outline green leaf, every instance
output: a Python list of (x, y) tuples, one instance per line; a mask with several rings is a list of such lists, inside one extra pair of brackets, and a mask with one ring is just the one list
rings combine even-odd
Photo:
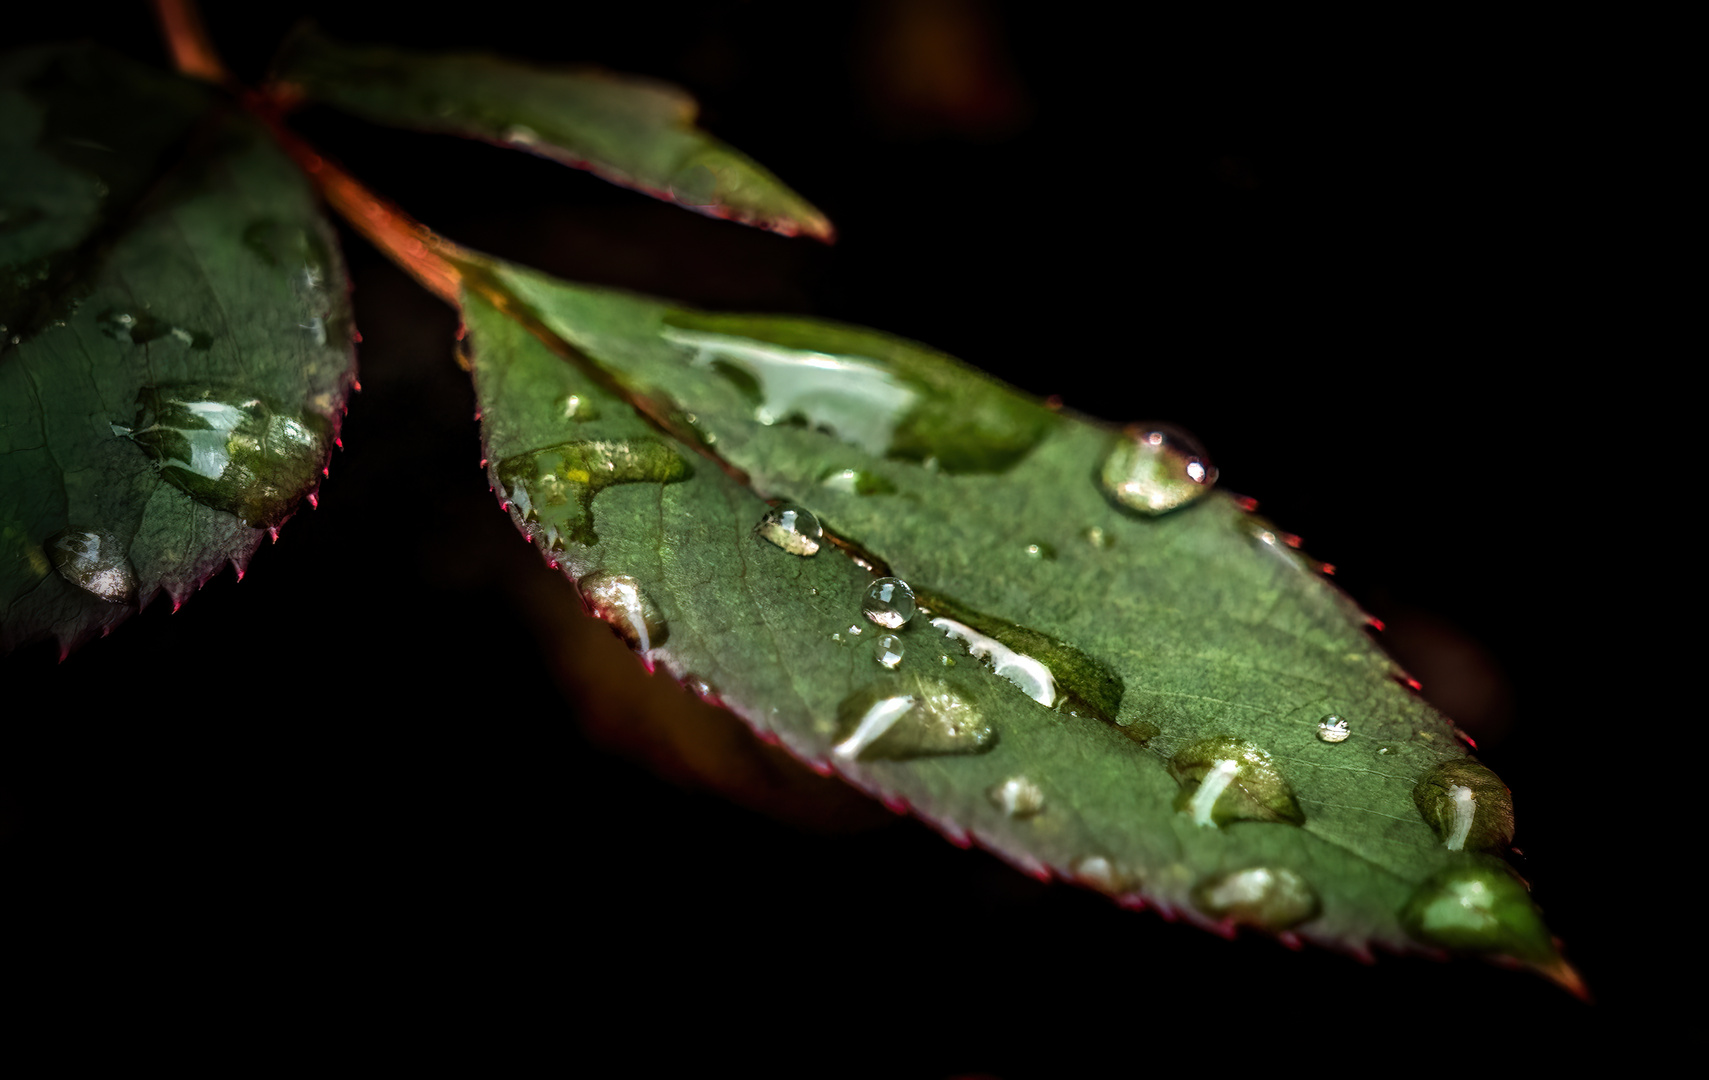
[(255, 122), (204, 88), (90, 47), (51, 47), (15, 53), (0, 60), (0, 370), (0, 648), (51, 635), (66, 649), (117, 624), (164, 590), (177, 604), (230, 561), (240, 573), (255, 549), (317, 487), (335, 441), (355, 367), (347, 280), (334, 238), (305, 179)]
[[(1468, 758), (1460, 735), (1366, 634), (1367, 618), (1270, 524), (1209, 486), (1215, 467), (1182, 434), (1151, 426), (1124, 431), (1051, 410), (931, 349), (870, 330), (803, 318), (707, 314), (620, 292), (566, 283), (509, 264), (469, 264), (464, 310), (492, 483), (523, 531), (633, 647), (823, 772), (834, 771), (893, 807), (907, 807), (958, 843), (976, 842), (1036, 876), (1073, 878), (1133, 906), (1153, 906), (1225, 933), (1242, 923), (1358, 954), (1446, 947), (1519, 959), (1572, 984), (1535, 910), (1466, 849), (1512, 833), (1506, 787)], [(920, 612), (894, 630), (863, 617), (867, 590), (885, 573), (909, 582)], [(1470, 890), (1499, 899), (1439, 930)], [(893, 588), (872, 613), (892, 623), (907, 609)]]
[(275, 81), (288, 96), (303, 95), (380, 124), (480, 139), (531, 152), (711, 216), (731, 219), (788, 235), (805, 234), (828, 242), (835, 235), (829, 220), (760, 165), (694, 126), (699, 106), (680, 88), (653, 80), (592, 69), (537, 68), (482, 54), (425, 54), (392, 48), (347, 45), (305, 28), (287, 44), (275, 69)]

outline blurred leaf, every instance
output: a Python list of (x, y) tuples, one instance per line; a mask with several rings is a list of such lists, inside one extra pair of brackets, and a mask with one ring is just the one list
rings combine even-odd
[[(1501, 862), (1469, 851), (1510, 803), (1494, 775), (1462, 798), (1455, 780), (1470, 762), (1452, 724), (1422, 701), (1365, 631), (1366, 617), (1243, 501), (1215, 492), (1158, 517), (1133, 512), (1113, 488), (1149, 445), (1149, 428), (1125, 432), (1053, 411), (933, 350), (877, 332), (812, 319), (707, 314), (615, 291), (570, 284), (504, 263), (466, 263), (463, 305), (492, 483), (525, 534), (636, 651), (821, 771), (835, 772), (895, 808), (907, 807), (958, 843), (976, 842), (1039, 877), (1061, 876), (1227, 933), (1244, 923), (1358, 954), (1441, 946), (1517, 957), (1574, 986), (1522, 890), (1495, 888)], [(865, 592), (886, 571), (910, 582), (922, 610), (896, 629), (863, 618)], [(1443, 930), (1432, 922), (1493, 887), (1502, 902)], [(815, 553), (809, 526), (809, 513), (828, 531)], [(1457, 811), (1481, 824), (1454, 832)]]
[(469, 137), (526, 150), (711, 216), (731, 219), (788, 235), (805, 234), (828, 242), (835, 233), (826, 217), (755, 162), (693, 126), (699, 107), (685, 92), (666, 83), (592, 69), (545, 69), (480, 54), (422, 54), (394, 48), (345, 45), (305, 28), (288, 43), (275, 69), (275, 80), (288, 96), (303, 95), (380, 124)]
[(204, 88), (88, 46), (37, 48), (0, 59), (0, 356), (0, 649), (51, 634), (67, 649), (113, 626), (165, 590), (177, 604), (230, 561), (240, 572), (259, 543), (320, 483), (355, 372), (347, 279), (331, 232), (306, 181), (258, 125)]

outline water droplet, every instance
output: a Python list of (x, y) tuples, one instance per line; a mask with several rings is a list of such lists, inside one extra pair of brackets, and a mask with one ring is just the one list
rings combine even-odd
[(940, 657), (942, 665), (946, 668), (956, 666), (956, 661), (945, 653)]
[(112, 534), (68, 528), (52, 535), (43, 545), (55, 569), (70, 583), (110, 603), (127, 603), (133, 598), (136, 587), (136, 576), (122, 544)]
[(170, 337), (187, 347), (205, 351), (212, 346), (212, 335), (175, 326), (145, 311), (135, 312), (109, 309), (96, 316), (96, 325), (105, 336), (120, 342), (142, 345)]
[(1413, 789), (1414, 801), (1424, 819), (1443, 841), (1447, 850), (1492, 851), (1508, 847), (1514, 835), (1514, 816), (1510, 791), (1495, 773), (1482, 764), (1468, 758), (1442, 762), (1427, 773)]
[(275, 408), (261, 398), (228, 389), (206, 386), (144, 387), (138, 394), (136, 419), (128, 436), (157, 460), (162, 478), (204, 504), (236, 514), (252, 527), (275, 527), (285, 519), (300, 500), (317, 486), (321, 471), (330, 454), (331, 425), (323, 416), (310, 412), (295, 414)]
[(918, 597), (920, 605), (934, 616), (930, 625), (965, 644), (970, 655), (985, 661), (997, 673), (1040, 704), (1114, 723), (1123, 694), (1122, 680), (1107, 666), (1070, 645), (1038, 631), (968, 609), (940, 594), (921, 592)]
[(872, 582), (863, 596), (861, 611), (867, 620), (884, 627), (894, 629), (904, 626), (914, 615), (916, 608), (915, 597), (911, 588), (903, 580), (893, 577), (885, 577)]
[(894, 483), (884, 477), (864, 470), (854, 469), (837, 469), (827, 473), (820, 479), (820, 486), (830, 490), (865, 496), (896, 493), (897, 489)]
[(894, 635), (887, 634), (878, 639), (874, 644), (873, 654), (876, 662), (887, 669), (894, 669), (899, 665), (905, 654), (905, 650), (901, 639)]
[(597, 419), (599, 414), (591, 400), (581, 395), (570, 393), (558, 398), (556, 404), (560, 417), (567, 420), (586, 421)]
[(596, 573), (582, 578), (578, 583), (579, 591), (595, 615), (612, 626), (634, 651), (645, 654), (668, 639), (668, 627), (662, 615), (636, 579), (623, 575)]
[(1332, 714), (1324, 717), (1317, 726), (1317, 738), (1326, 743), (1334, 744), (1343, 742), (1350, 736), (1349, 722), (1337, 715)]
[(1416, 889), (1399, 914), (1403, 926), (1418, 940), (1451, 949), (1500, 953), (1537, 964), (1547, 964), (1559, 960), (1552, 939), (1526, 889), (1498, 859), (1470, 858), (1465, 862), (1435, 874)]
[(697, 163), (680, 170), (670, 183), (670, 192), (673, 199), (685, 205), (696, 207), (709, 207), (718, 204), (718, 178), (715, 172), (704, 164)]
[(975, 707), (955, 686), (937, 679), (910, 677), (884, 679), (855, 692), (842, 702), (838, 711), (838, 741), (833, 754), (845, 760), (904, 760), (927, 755), (982, 753), (995, 745), (996, 735)]
[(1035, 783), (1024, 776), (1012, 776), (989, 788), (986, 793), (989, 801), (1011, 818), (1024, 819), (1034, 816), (1043, 809), (1045, 801), (1044, 791)]
[(1161, 514), (1192, 502), (1206, 493), (1215, 484), (1217, 472), (1202, 448), (1192, 436), (1167, 424), (1132, 425), (1104, 462), (1100, 476), (1105, 491), (1120, 505), (1148, 515)]
[(1103, 529), (1097, 526), (1092, 526), (1087, 529), (1085, 534), (1088, 541), (1093, 547), (1101, 549), (1107, 548), (1113, 545), (1115, 539)]
[(1191, 813), (1195, 822), (1201, 826), (1220, 825), (1241, 820), (1303, 823), (1305, 819), (1288, 782), (1281, 776), (1269, 754), (1252, 744), (1226, 735), (1200, 740), (1178, 751), (1169, 761), (1169, 770), (1182, 787), (1175, 808)]
[(754, 530), (756, 534), (787, 552), (800, 556), (812, 556), (820, 549), (823, 536), (823, 531), (815, 515), (801, 506), (786, 501), (768, 510)]
[(568, 542), (593, 546), (598, 540), (590, 510), (594, 496), (606, 487), (626, 483), (674, 483), (690, 476), (688, 464), (667, 444), (656, 438), (637, 438), (619, 441), (592, 440), (570, 442), (507, 458), (498, 465), (498, 479), (513, 510), (526, 523), (537, 523), (547, 550), (564, 550)]
[(1047, 543), (1039, 543), (1035, 542), (1027, 545), (1024, 549), (1025, 554), (1031, 558), (1041, 560), (1055, 560), (1057, 556), (1054, 547)]
[(860, 636), (863, 632), (863, 628), (858, 624), (851, 624), (846, 631), (851, 637)]
[(1201, 883), (1191, 892), (1195, 906), (1210, 915), (1273, 932), (1281, 932), (1315, 916), (1321, 908), (1319, 898), (1308, 882), (1298, 874), (1285, 868), (1256, 867), (1216, 876)]

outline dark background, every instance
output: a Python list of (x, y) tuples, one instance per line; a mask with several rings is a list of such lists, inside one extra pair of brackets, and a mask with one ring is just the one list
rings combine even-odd
[[(1017, 1073), (1024, 1050), (1099, 1063), (1214, 1050), (1225, 1033), (1409, 1042), (1461, 1030), (1494, 1033), (1519, 1058), (1555, 1051), (1632, 1014), (1643, 997), (1612, 903), (1602, 795), (1591, 740), (1607, 713), (1585, 627), (1586, 572), (1615, 558), (1576, 514), (1596, 499), (1584, 403), (1563, 366), (1589, 347), (1587, 318), (1557, 286), (1596, 222), (1563, 227), (1562, 176), (1576, 167), (1556, 133), (1595, 116), (1594, 72), (1554, 78), (1533, 30), (1485, 25), (1467, 36), (1394, 23), (1308, 25), (1143, 15), (1120, 25), (1055, 6), (936, 0), (913, 4), (506, 5), (476, 25), (407, 18), (382, 3), (296, 4), (270, 14), (212, 4), (210, 28), (240, 76), (258, 78), (278, 40), (306, 13), (333, 36), (605, 65), (683, 83), (704, 102), (703, 123), (827, 211), (841, 235), (832, 249), (706, 220), (520, 153), (373, 128), (315, 109), (296, 126), (368, 182), (453, 239), (561, 274), (725, 308), (807, 312), (879, 327), (942, 347), (1027, 390), (1109, 419), (1168, 418), (1201, 435), (1230, 489), (1254, 496), (1388, 626), (1385, 639), (1515, 791), (1521, 870), (1602, 1004), (1589, 1011), (1537, 978), (1479, 965), (1384, 958), (1372, 967), (1251, 937), (1231, 944), (1065, 886), (1046, 888), (908, 822), (827, 821), (805, 830), (658, 777), (577, 724), (601, 689), (562, 692), (581, 642), (540, 610), (570, 594), (521, 543), (486, 491), (469, 384), (451, 359), (453, 316), (348, 232), (363, 376), (318, 510), (297, 515), (238, 584), (228, 572), (173, 615), (164, 601), (64, 662), (45, 644), (0, 660), (0, 833), (15, 942), (147, 981), (156, 973), (299, 999), (318, 1029), (409, 1012), (594, 1044), (621, 1018), (682, 1035), (676, 1050), (787, 1067), (796, 1036), (817, 1044), (815, 1072), (920, 1039), (900, 1071)], [(17, 42), (89, 35), (154, 64), (164, 57), (142, 4), (31, 13)]]

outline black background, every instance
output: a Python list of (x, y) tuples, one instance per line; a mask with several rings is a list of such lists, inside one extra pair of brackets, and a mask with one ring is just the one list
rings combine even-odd
[[(307, 1032), (381, 1025), (415, 1048), (470, 1031), (492, 1051), (562, 1038), (567, 1056), (605, 1045), (624, 1021), (661, 1034), (626, 1046), (639, 1063), (665, 1047), (710, 1061), (836, 1072), (862, 1052), (911, 1047), (898, 1072), (1020, 1074), (1029, 1051), (1067, 1063), (1144, 1063), (1161, 1049), (1208, 1060), (1235, 1035), (1278, 1054), (1303, 1037), (1419, 1047), (1481, 1031), (1523, 1060), (1567, 1048), (1637, 1007), (1643, 994), (1615, 926), (1632, 916), (1613, 902), (1592, 738), (1606, 715), (1585, 632), (1585, 571), (1615, 558), (1573, 515), (1595, 496), (1585, 414), (1565, 368), (1590, 330), (1557, 282), (1595, 224), (1562, 230), (1560, 129), (1595, 117), (1594, 93), (1547, 76), (1532, 32), (1489, 25), (1464, 38), (1402, 22), (1313, 26), (1140, 16), (1121, 25), (1056, 5), (946, 4), (948, 53), (972, 56), (973, 81), (921, 82), (906, 41), (930, 38), (916, 14), (886, 4), (508, 5), (478, 24), (410, 18), (391, 5), (355, 2), (209, 11), (214, 38), (247, 80), (302, 14), (339, 37), (599, 64), (681, 82), (704, 102), (703, 122), (827, 211), (841, 233), (833, 248), (700, 218), (520, 153), (388, 131), (312, 109), (296, 125), (356, 174), (453, 239), (564, 275), (731, 309), (802, 311), (870, 325), (935, 344), (1033, 392), (1108, 419), (1166, 418), (1201, 435), (1230, 489), (1252, 495), (1389, 625), (1389, 644), (1472, 734), (1516, 795), (1521, 869), (1601, 1004), (1588, 1010), (1538, 978), (1469, 962), (1357, 961), (1246, 937), (1232, 944), (1063, 886), (1046, 888), (911, 824), (820, 836), (671, 783), (586, 740), (523, 595), (556, 588), (486, 492), (468, 382), (452, 363), (454, 317), (348, 232), (363, 376), (318, 511), (299, 513), (238, 583), (225, 573), (173, 615), (164, 601), (62, 663), (48, 644), (0, 660), (4, 847), (15, 942), (65, 957), (69, 966), (292, 1002)], [(153, 64), (165, 61), (143, 5), (32, 13), (22, 39), (92, 36)]]

